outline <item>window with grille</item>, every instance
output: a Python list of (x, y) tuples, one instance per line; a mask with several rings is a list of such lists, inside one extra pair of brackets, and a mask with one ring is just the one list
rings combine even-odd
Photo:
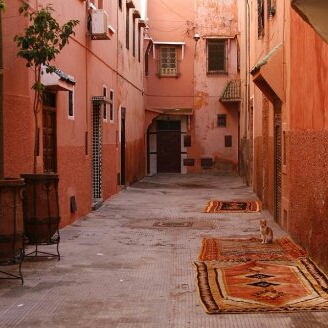
[(207, 73), (211, 74), (222, 73), (226, 73), (227, 71), (226, 54), (226, 50), (227, 40), (225, 39), (208, 39), (207, 42)]
[(168, 76), (168, 77), (172, 76), (176, 77), (178, 74), (178, 68), (177, 51), (177, 47), (173, 46), (163, 46), (159, 48), (160, 53), (159, 68), (159, 76)]

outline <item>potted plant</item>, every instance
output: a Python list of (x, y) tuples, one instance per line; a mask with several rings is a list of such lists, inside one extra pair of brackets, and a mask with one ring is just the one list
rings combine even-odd
[[(25, 234), (27, 238), (27, 244), (35, 245), (35, 251), (27, 255), (43, 256), (44, 255), (56, 255), (60, 258), (58, 247), (60, 239), (59, 232), (59, 224), (60, 220), (58, 198), (58, 184), (59, 178), (57, 173), (44, 173), (38, 172), (37, 161), (39, 145), (39, 131), (43, 131), (40, 123), (42, 111), (43, 95), (46, 87), (40, 82), (44, 67), (47, 73), (55, 73), (58, 69), (51, 64), (69, 42), (70, 35), (74, 35), (74, 28), (80, 22), (77, 20), (70, 20), (61, 26), (53, 16), (54, 10), (51, 5), (40, 6), (36, 9), (32, 9), (27, 1), (23, 1), (19, 10), (21, 14), (28, 18), (30, 22), (29, 26), (25, 28), (23, 33), (14, 37), (14, 39), (19, 49), (17, 55), (25, 60), (28, 68), (32, 69), (34, 78), (32, 87), (34, 96), (33, 101), (34, 133), (33, 173), (25, 174), (20, 175), (24, 178), (26, 185), (23, 201), (23, 207)], [(42, 244), (57, 244), (57, 254), (51, 254), (39, 251), (38, 246)]]

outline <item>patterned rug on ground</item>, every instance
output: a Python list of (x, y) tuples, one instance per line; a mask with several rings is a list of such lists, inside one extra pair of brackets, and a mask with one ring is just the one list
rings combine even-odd
[(297, 245), (288, 237), (282, 237), (280, 238), (276, 238), (273, 243), (267, 244), (262, 244), (260, 238), (203, 238), (201, 249), (198, 260), (203, 261), (211, 261), (215, 260), (222, 261), (238, 261), (238, 262), (254, 260), (284, 260), (295, 259), (307, 256), (307, 252)]
[(307, 258), (301, 258), (287, 261), (249, 261), (244, 263), (229, 261), (194, 262), (197, 274), (196, 277), (197, 286), (201, 302), (207, 314), (240, 313), (267, 312), (319, 311), (328, 311), (328, 282), (327, 278), (316, 266), (312, 261)]
[(206, 207), (204, 211), (206, 213), (221, 213), (219, 212), (228, 213), (238, 213), (259, 212), (261, 209), (261, 202), (257, 200), (241, 201), (225, 201), (213, 200), (208, 202)]

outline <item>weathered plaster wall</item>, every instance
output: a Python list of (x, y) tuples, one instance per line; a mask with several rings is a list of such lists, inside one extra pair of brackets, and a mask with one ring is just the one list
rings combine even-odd
[(291, 189), (290, 192), (290, 204), (288, 216), (287, 227), (293, 238), (309, 251), (311, 257), (328, 272), (328, 257), (326, 251), (328, 247), (328, 176), (327, 168), (328, 154), (327, 148), (328, 140), (328, 131), (291, 131), (289, 138), (289, 146), (290, 160), (288, 164), (289, 177)]
[[(235, 38), (238, 31), (238, 11), (237, 2), (232, 0), (218, 1), (202, 1), (196, 0), (196, 31), (201, 37), (195, 48), (195, 92), (194, 115), (192, 119), (192, 130), (195, 137), (195, 141), (193, 147), (189, 150), (188, 154), (191, 158), (195, 158), (197, 162), (196, 170), (202, 170), (200, 163), (201, 158), (212, 158), (214, 163), (212, 171), (225, 172), (237, 171), (238, 161), (238, 115), (239, 105), (238, 103), (227, 105), (222, 104), (219, 99), (228, 82), (232, 79), (239, 79), (239, 73), (237, 69), (237, 42)], [(212, 37), (219, 38), (229, 38), (227, 49), (227, 70), (226, 74), (207, 74), (207, 39)], [(217, 127), (217, 114), (227, 114), (227, 127)], [(225, 147), (224, 140), (226, 135), (232, 136), (232, 147)]]
[[(185, 42), (184, 46), (180, 50), (180, 76), (176, 78), (158, 78), (156, 74), (158, 67), (158, 52), (152, 47), (149, 56), (149, 76), (147, 80), (147, 108), (151, 109), (180, 108), (193, 108), (193, 114), (190, 118), (189, 131), (185, 131), (191, 135), (191, 146), (187, 150), (187, 157), (184, 153), (181, 157), (182, 161), (186, 157), (194, 161), (195, 165), (182, 167), (182, 172), (194, 173), (211, 170), (221, 172), (236, 171), (238, 163), (238, 115), (239, 103), (224, 106), (219, 99), (228, 82), (232, 79), (239, 79), (239, 74), (237, 68), (237, 42), (235, 38), (237, 33), (237, 1), (233, 0), (218, 1), (202, 1), (198, 0), (178, 1), (172, 1), (166, 4), (158, 0), (149, 1), (149, 36), (156, 42)], [(227, 57), (227, 73), (219, 74), (207, 74), (207, 54), (206, 41), (208, 37), (223, 38), (228, 38)], [(223, 128), (217, 128), (217, 114), (227, 114), (227, 126)], [(201, 158), (208, 158), (213, 160), (213, 167), (209, 169), (201, 168)], [(232, 135), (232, 147), (225, 147), (224, 142), (226, 135)], [(196, 32), (201, 36), (196, 44), (193, 37)]]

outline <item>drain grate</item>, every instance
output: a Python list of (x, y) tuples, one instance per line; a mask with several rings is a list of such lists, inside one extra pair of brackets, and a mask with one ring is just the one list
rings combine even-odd
[(161, 221), (154, 223), (153, 227), (190, 227), (192, 226), (192, 222), (164, 222)]

